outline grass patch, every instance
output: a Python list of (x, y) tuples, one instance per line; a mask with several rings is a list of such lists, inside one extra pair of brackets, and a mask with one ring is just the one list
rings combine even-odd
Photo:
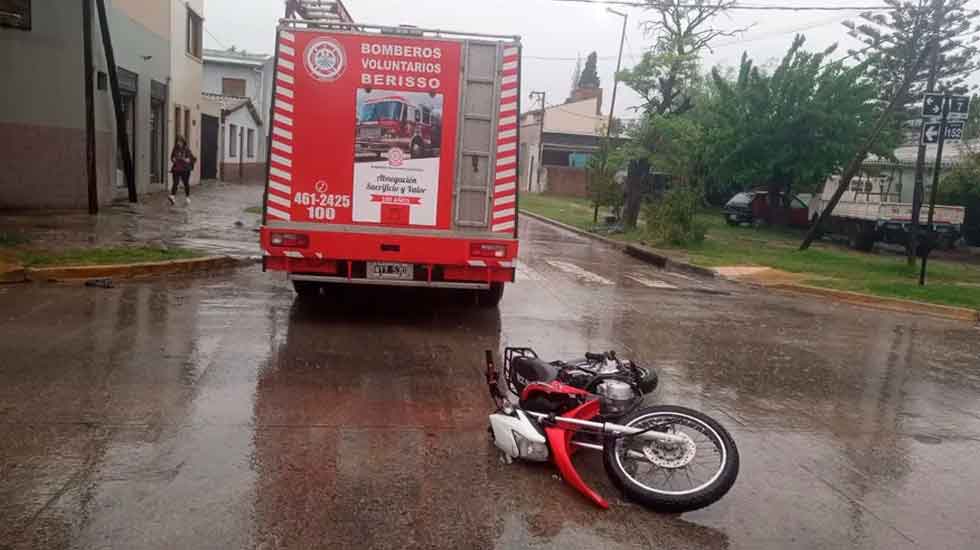
[[(929, 263), (927, 284), (924, 288), (918, 285), (919, 266), (909, 267), (904, 256), (888, 253), (869, 254), (851, 250), (825, 242), (817, 242), (807, 251), (797, 251), (804, 234), (803, 229), (732, 226), (726, 223), (719, 210), (698, 213), (698, 220), (708, 228), (705, 241), (681, 247), (672, 247), (659, 243), (649, 243), (653, 246), (685, 252), (692, 263), (707, 267), (746, 265), (764, 266), (804, 275), (803, 284), (889, 297), (980, 309), (980, 266), (932, 259)], [(520, 197), (521, 207), (550, 218), (587, 230), (592, 227), (592, 210), (587, 200), (526, 194)], [(614, 235), (624, 240), (637, 240), (640, 234)]]
[(887, 297), (915, 300), (954, 306), (980, 308), (980, 285), (980, 267), (970, 264), (937, 260), (929, 261), (927, 285), (923, 288), (918, 285), (919, 265), (909, 267), (904, 256), (888, 253), (871, 254), (854, 251), (827, 243), (817, 243), (805, 252), (797, 250), (805, 231), (785, 228), (767, 228), (733, 227), (726, 224), (719, 211), (701, 213), (701, 218), (708, 227), (708, 237), (704, 242), (685, 248), (693, 263), (710, 267), (728, 265), (758, 265), (806, 275), (803, 284), (864, 293)]
[[(519, 207), (549, 218), (554, 219), (581, 229), (587, 230), (593, 228), (593, 208), (589, 200), (580, 198), (552, 196), (550, 195), (525, 193), (519, 197)], [(600, 216), (604, 213), (600, 211)]]
[(107, 248), (79, 249), (56, 252), (27, 250), (17, 254), (18, 259), (23, 266), (30, 267), (72, 266), (79, 265), (106, 265), (165, 261), (200, 257), (198, 253), (184, 249), (174, 248), (165, 250), (149, 247), (111, 247)]
[(27, 243), (31, 240), (27, 236), (17, 232), (0, 231), (0, 247), (13, 247), (22, 245)]
[(244, 209), (245, 213), (261, 215), (263, 210), (262, 207), (258, 206), (256, 207), (251, 207)]

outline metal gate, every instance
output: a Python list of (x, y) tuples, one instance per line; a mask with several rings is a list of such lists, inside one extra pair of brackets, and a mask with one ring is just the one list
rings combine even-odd
[(459, 140), (456, 185), (455, 221), (457, 227), (486, 228), (489, 224), (488, 214), (491, 195), (491, 179), (494, 173), (492, 169), (496, 147), (495, 133), (499, 90), (498, 71), (499, 58), (498, 43), (467, 41), (463, 48), (463, 72), (461, 116), (458, 132)]

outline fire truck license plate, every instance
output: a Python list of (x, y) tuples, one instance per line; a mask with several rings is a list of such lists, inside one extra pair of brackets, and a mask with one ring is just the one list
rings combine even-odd
[(386, 279), (409, 280), (413, 279), (413, 268), (412, 264), (406, 263), (395, 263), (367, 262), (367, 277), (371, 279)]

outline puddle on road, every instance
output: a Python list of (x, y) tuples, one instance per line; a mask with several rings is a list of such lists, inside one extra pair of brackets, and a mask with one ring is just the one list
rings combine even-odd
[(611, 286), (615, 284), (612, 280), (586, 270), (574, 264), (568, 262), (557, 260), (546, 260), (546, 263), (559, 270), (574, 276), (583, 281), (596, 284)]

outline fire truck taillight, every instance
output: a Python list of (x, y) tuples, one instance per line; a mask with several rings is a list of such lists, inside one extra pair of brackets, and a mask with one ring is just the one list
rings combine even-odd
[(505, 257), (507, 249), (506, 245), (490, 243), (471, 243), (470, 250), (470, 255), (474, 257), (501, 258)]
[(277, 233), (270, 233), (270, 243), (272, 246), (292, 248), (309, 248), (309, 236), (305, 234), (287, 233)]

